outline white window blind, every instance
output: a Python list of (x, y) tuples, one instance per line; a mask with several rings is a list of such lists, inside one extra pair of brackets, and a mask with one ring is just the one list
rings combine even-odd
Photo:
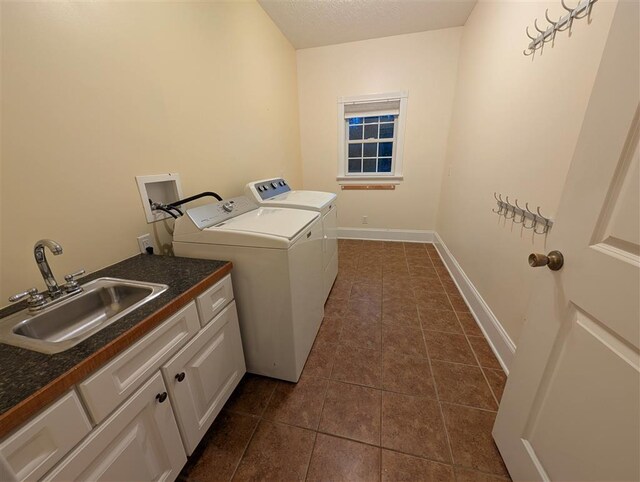
[(395, 100), (372, 102), (360, 102), (344, 104), (344, 115), (345, 119), (357, 117), (368, 116), (399, 115), (400, 111), (400, 99), (393, 99)]

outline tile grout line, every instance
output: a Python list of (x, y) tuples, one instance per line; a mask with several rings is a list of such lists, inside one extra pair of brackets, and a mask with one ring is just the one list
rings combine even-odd
[(499, 409), (500, 404), (500, 400), (499, 400), (496, 392), (493, 387), (489, 382), (488, 378), (486, 374), (486, 370), (490, 369), (489, 368), (481, 367), (481, 370), (490, 387), (490, 389), (493, 395)]
[[(383, 466), (382, 459), (383, 455), (382, 451), (384, 428), (384, 373), (384, 336), (381, 329), (380, 360), (381, 387), (380, 398), (380, 435), (379, 433), (380, 453), (379, 480), (382, 481), (383, 473)], [(384, 295), (384, 268), (383, 266), (382, 279), (382, 286), (381, 315), (381, 322), (384, 318), (384, 310), (385, 306)], [(402, 250), (406, 264), (406, 251), (403, 243), (402, 245)]]
[[(493, 398), (496, 402), (496, 411), (499, 407), (499, 402), (496, 397), (480, 362), (479, 358), (476, 353), (469, 339), (469, 336), (462, 325), (463, 334), (468, 345), (476, 361), (485, 382), (489, 387), (490, 392)], [(454, 310), (455, 315), (461, 325), (460, 319), (448, 293), (446, 293), (449, 302)], [(442, 276), (438, 272), (438, 276), (444, 288), (444, 284), (442, 281)], [(454, 476), (457, 481), (458, 477), (454, 469)], [(447, 432), (447, 438), (448, 436), (448, 429), (445, 422), (445, 429)], [(442, 407), (442, 401), (440, 404), (441, 411), (443, 414)], [(438, 254), (441, 262), (443, 261)]]
[[(453, 453), (449, 431), (447, 427), (441, 402), (437, 383), (435, 377), (431, 360), (431, 358), (428, 346), (424, 332), (424, 330), (421, 330), (424, 345), (427, 351), (427, 356), (433, 382), (434, 388), (438, 402), (438, 408), (443, 426), (451, 460), (452, 466), (455, 462), (455, 459)], [(427, 255), (430, 259), (430, 255), (427, 249)], [(454, 471), (454, 478), (455, 476), (455, 469)], [(438, 281), (442, 284), (441, 280)]]
[[(453, 452), (450, 439), (449, 432), (445, 418), (441, 401), (439, 400), (438, 404), (442, 422), (445, 429), (445, 433), (448, 445), (453, 467), (453, 477), (457, 482), (458, 478), (455, 468), (455, 459), (453, 456)], [(439, 393), (437, 387), (437, 383), (433, 374), (433, 370), (431, 360), (431, 356), (429, 356), (429, 361), (432, 372), (436, 394), (439, 399)], [(444, 287), (441, 279), (439, 274), (436, 270), (440, 284)], [(427, 344), (426, 341), (424, 330), (423, 329), (422, 333), (425, 340), (425, 345)], [(427, 250), (428, 255), (431, 260), (431, 253)], [(450, 300), (447, 295), (450, 304), (452, 304)], [(460, 326), (463, 331), (464, 333), (464, 328)], [(458, 323), (460, 323), (458, 318)], [(457, 320), (457, 314), (456, 317)]]
[(230, 480), (233, 480), (242, 461), (250, 444), (254, 437), (258, 427), (262, 421), (266, 421), (263, 416), (271, 401), (275, 393), (277, 386), (274, 387), (266, 403), (264, 408), (258, 416), (258, 421), (247, 443), (232, 475)]
[(318, 431), (314, 431), (314, 439), (312, 449), (309, 456), (309, 460), (308, 460), (304, 478), (305, 482), (308, 478), (311, 462), (314, 452), (317, 441)]
[[(470, 405), (442, 400), (430, 396), (418, 395), (379, 388), (371, 386), (358, 384), (339, 380), (322, 378), (324, 380), (331, 382), (340, 383), (362, 388), (384, 392), (396, 395), (400, 395), (413, 398), (435, 401), (447, 405), (472, 409), (485, 412), (493, 413), (497, 413), (497, 410), (484, 408)], [(308, 430), (315, 430), (307, 427), (287, 422), (260, 417), (258, 417), (262, 420), (269, 422), (276, 422)], [(225, 409), (226, 411), (241, 415), (257, 417), (257, 415), (232, 409)], [(314, 377), (318, 379), (322, 377)]]
[[(496, 403), (496, 411), (499, 407), (500, 403), (496, 396), (486, 375), (480, 360), (469, 339), (469, 336), (464, 328), (462, 326), (464, 336), (479, 367), (486, 384), (489, 386), (490, 393), (491, 393), (493, 398)], [(459, 318), (454, 308), (454, 314), (455, 312), (459, 322)], [(453, 308), (453, 305), (450, 298), (449, 301)], [(448, 297), (450, 296), (447, 294)]]
[(314, 441), (307, 466), (307, 471), (306, 469), (304, 480), (306, 481), (308, 478), (309, 471), (315, 448), (317, 441), (317, 437), (320, 432), (320, 426), (324, 412), (324, 409), (328, 395), (329, 387), (331, 380), (327, 380), (326, 388), (324, 394), (322, 405), (316, 428), (314, 431)]
[(234, 469), (229, 479), (227, 480), (232, 481), (245, 455), (249, 445), (253, 438), (259, 424), (262, 419), (259, 417), (252, 431), (250, 436), (247, 441), (240, 457), (239, 457)]

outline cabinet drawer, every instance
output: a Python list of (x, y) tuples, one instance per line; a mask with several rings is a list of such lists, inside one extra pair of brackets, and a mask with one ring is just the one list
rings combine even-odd
[(204, 326), (210, 322), (216, 314), (220, 312), (233, 298), (233, 291), (232, 287), (231, 276), (227, 275), (221, 280), (213, 286), (197, 297), (196, 301), (200, 318), (201, 325)]
[(167, 360), (198, 332), (200, 328), (195, 302), (191, 302), (121, 354), (77, 386), (85, 402), (91, 416), (96, 423), (100, 422), (129, 396)]
[(72, 390), (51, 405), (0, 443), (0, 481), (36, 480), (40, 478), (60, 460), (79, 442), (91, 431), (91, 425), (83, 409), (76, 393)]
[[(174, 481), (187, 460), (173, 413), (170, 401), (166, 397), (166, 390), (160, 372), (156, 374), (106, 420), (103, 424), (99, 426), (50, 472), (46, 475), (44, 480), (57, 481), (141, 481)], [(165, 393), (163, 398), (155, 398)]]
[(235, 302), (232, 302), (176, 355), (162, 369), (188, 455), (191, 454), (245, 373), (245, 364)]

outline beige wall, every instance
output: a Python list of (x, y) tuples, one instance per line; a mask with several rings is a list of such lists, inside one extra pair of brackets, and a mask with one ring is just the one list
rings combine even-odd
[(563, 12), (558, 2), (482, 1), (477, 4), (464, 29), (460, 54), (459, 74), (438, 218), (437, 231), (515, 343), (520, 335), (527, 303), (536, 277), (546, 275), (527, 266), (527, 256), (531, 251), (544, 252), (563, 247), (545, 245), (545, 237), (537, 236), (492, 213), (494, 191), (541, 208), (542, 213), (554, 218), (613, 15), (614, 3), (605, 1), (595, 3), (591, 24), (586, 19), (575, 22), (571, 36), (566, 32), (558, 35), (554, 46), (546, 45), (543, 55), (524, 57), (521, 50), (526, 46), (525, 26), (532, 25), (535, 18), (543, 18), (548, 7), (553, 18)]
[(155, 228), (164, 242), (171, 239), (163, 225), (146, 225), (134, 176), (179, 171), (185, 196), (212, 189), (224, 196), (240, 194), (247, 180), (282, 174), (296, 184), (301, 184), (295, 51), (262, 9), (253, 1), (227, 2), (116, 2), (2, 3), (2, 90), (1, 267), (0, 306), (9, 294), (33, 286), (44, 287), (31, 253), (34, 241), (47, 236), (63, 244), (64, 255), (49, 258), (57, 278), (82, 266), (91, 271), (138, 253), (136, 237)]
[[(305, 189), (337, 192), (339, 197), (338, 224), (342, 227), (424, 230), (434, 229), (453, 100), (458, 58), (458, 51), (462, 28), (454, 28), (301, 50), (297, 50), (301, 143)], [(408, 90), (407, 122), (405, 135), (404, 168), (405, 180), (393, 191), (339, 191), (337, 180), (337, 97)], [(361, 225), (362, 216), (368, 216), (368, 226)]]

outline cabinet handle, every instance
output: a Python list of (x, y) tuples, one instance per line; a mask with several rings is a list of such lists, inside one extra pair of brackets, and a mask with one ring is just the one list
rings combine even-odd
[(156, 400), (160, 403), (162, 403), (166, 400), (167, 396), (167, 392), (162, 392), (164, 393), (158, 394), (156, 396)]
[(185, 372), (179, 372), (175, 377), (175, 378), (178, 382), (182, 382), (185, 378)]

